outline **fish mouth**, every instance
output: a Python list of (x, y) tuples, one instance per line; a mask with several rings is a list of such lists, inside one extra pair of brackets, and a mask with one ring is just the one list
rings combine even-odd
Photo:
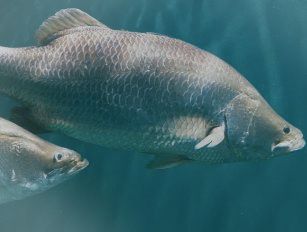
[(72, 175), (77, 173), (81, 171), (86, 168), (89, 164), (89, 163), (87, 159), (83, 159), (82, 157), (82, 159), (73, 162), (74, 166), (73, 164), (72, 168), (69, 169), (67, 173), (70, 175)]
[(299, 150), (303, 148), (306, 144), (306, 143), (303, 137), (301, 137), (299, 138), (294, 140), (288, 141), (284, 141), (277, 144), (273, 144), (271, 150), (271, 151), (275, 153), (276, 152), (291, 152)]
[(80, 159), (78, 160), (74, 160), (70, 162), (70, 165), (69, 165), (54, 169), (46, 174), (46, 178), (52, 180), (58, 177), (59, 176), (66, 177), (74, 175), (78, 173), (87, 167), (89, 164), (88, 160), (84, 159)]

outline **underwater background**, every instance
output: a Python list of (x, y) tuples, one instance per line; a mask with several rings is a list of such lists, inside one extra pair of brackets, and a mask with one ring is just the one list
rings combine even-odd
[[(74, 178), (42, 194), (22, 200), (0, 205), (0, 232), (99, 232), (159, 232), (163, 231), (190, 232), (210, 231), (218, 232), (259, 231), (282, 232), (286, 231), (307, 232), (307, 148), (286, 156), (266, 161), (215, 165), (190, 164), (167, 170), (146, 170), (145, 165), (152, 157), (133, 153), (114, 151), (75, 140), (56, 133), (51, 133), (43, 137), (57, 144), (74, 149), (86, 157), (90, 162), (90, 166)], [(299, 128), (307, 135), (307, 26), (307, 1), (302, 0), (118, 0), (0, 0), (0, 45), (14, 47), (35, 45), (34, 33), (44, 20), (62, 8), (79, 8), (112, 28), (143, 32), (155, 32), (181, 39), (213, 53), (229, 63), (245, 76), (268, 101), (279, 114)], [(6, 97), (0, 97), (0, 115), (8, 118), (10, 109), (17, 103)]]

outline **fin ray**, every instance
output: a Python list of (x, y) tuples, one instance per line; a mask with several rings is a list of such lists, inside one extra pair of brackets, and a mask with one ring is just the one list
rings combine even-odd
[(195, 149), (197, 150), (202, 148), (205, 147), (211, 148), (214, 147), (219, 144), (224, 140), (225, 134), (225, 125), (224, 122), (221, 126), (213, 128), (209, 134), (208, 136), (207, 136), (201, 141), (197, 144), (195, 145)]
[(74, 28), (76, 27), (85, 26), (95, 26), (107, 28), (104, 24), (100, 22), (86, 13), (78, 9), (74, 8), (69, 8), (71, 9), (64, 9), (59, 11), (54, 15), (50, 17), (42, 23), (42, 24), (37, 31), (36, 36), (37, 41), (41, 45), (46, 43), (46, 41), (50, 41), (48, 38), (52, 37), (55, 34), (61, 31)]

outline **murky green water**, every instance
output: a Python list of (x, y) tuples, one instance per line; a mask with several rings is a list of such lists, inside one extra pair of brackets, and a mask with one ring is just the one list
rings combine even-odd
[[(150, 157), (142, 156), (137, 154), (111, 151), (100, 147), (84, 143), (54, 133), (45, 137), (55, 143), (75, 149), (88, 158), (91, 163), (90, 167), (78, 176), (47, 192), (24, 200), (0, 206), (0, 232), (7, 232), (99, 232), (155, 232), (160, 231), (193, 232), (208, 231), (218, 232), (239, 231), (302, 232), (307, 231), (307, 167), (307, 152), (306, 148), (289, 156), (258, 163), (242, 163), (217, 166), (189, 165), (162, 171), (150, 171), (144, 168)], [(0, 13), (0, 44), (4, 46), (27, 46), (35, 44), (34, 33), (43, 20), (61, 8), (76, 7), (87, 12), (112, 28), (136, 31), (150, 31), (164, 34), (184, 40), (212, 52), (231, 64), (249, 79), (279, 113), (307, 134), (307, 94), (306, 90), (307, 84), (307, 2), (302, 0), (238, 0), (234, 1), (220, 0), (72, 0), (1, 0)], [(1, 116), (8, 116), (9, 110), (15, 103), (7, 98), (1, 97)]]

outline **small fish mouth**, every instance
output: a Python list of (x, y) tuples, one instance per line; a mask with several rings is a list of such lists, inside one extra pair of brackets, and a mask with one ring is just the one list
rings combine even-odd
[(70, 176), (71, 175), (75, 174), (81, 171), (86, 168), (89, 164), (88, 160), (87, 159), (83, 159), (83, 158), (78, 161), (75, 161), (73, 167), (67, 172)]
[(58, 176), (66, 176), (64, 175), (70, 176), (74, 175), (78, 173), (87, 167), (89, 164), (88, 160), (84, 159), (79, 159), (81, 160), (75, 160), (71, 161), (70, 165), (54, 169), (46, 174), (46, 178), (49, 179), (53, 179), (57, 177)]

